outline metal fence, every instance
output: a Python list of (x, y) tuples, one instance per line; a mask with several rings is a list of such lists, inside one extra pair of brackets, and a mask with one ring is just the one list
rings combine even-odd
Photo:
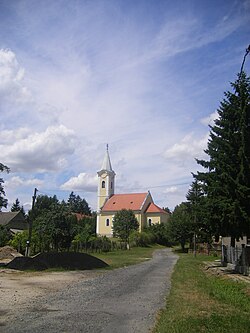
[(222, 245), (222, 263), (223, 265), (232, 264), (232, 268), (236, 271), (235, 272), (245, 275), (249, 275), (250, 271), (249, 269), (250, 263), (250, 247), (243, 246), (239, 247), (238, 246), (234, 247)]

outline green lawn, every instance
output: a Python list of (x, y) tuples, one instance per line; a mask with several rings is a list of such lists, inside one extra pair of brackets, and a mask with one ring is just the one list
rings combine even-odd
[(153, 332), (156, 333), (204, 333), (250, 333), (250, 283), (236, 282), (223, 276), (214, 276), (204, 269), (204, 261), (213, 260), (216, 258), (200, 255), (195, 258), (190, 254), (181, 254), (172, 276), (172, 284), (169, 297), (167, 298), (166, 307), (159, 315), (159, 320)]
[(110, 269), (136, 264), (149, 259), (151, 258), (153, 253), (156, 249), (160, 249), (165, 247), (158, 245), (153, 245), (155, 246), (145, 247), (138, 247), (132, 248), (129, 250), (119, 250), (112, 252), (103, 253), (97, 254), (99, 253), (91, 254), (94, 256), (102, 260), (108, 264)]

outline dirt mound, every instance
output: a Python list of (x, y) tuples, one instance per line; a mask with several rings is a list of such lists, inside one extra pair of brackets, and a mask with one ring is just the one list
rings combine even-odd
[(15, 269), (20, 270), (27, 270), (31, 269), (38, 270), (44, 270), (50, 268), (63, 268), (69, 270), (89, 270), (99, 268), (103, 268), (108, 266), (106, 263), (99, 259), (85, 253), (61, 252), (59, 253), (41, 253), (31, 258), (24, 257), (20, 258), (16, 258), (10, 262), (7, 266), (7, 268)]
[(22, 255), (16, 251), (17, 250), (10, 246), (5, 246), (0, 248), (0, 260), (5, 259), (12, 259), (16, 257), (21, 257)]

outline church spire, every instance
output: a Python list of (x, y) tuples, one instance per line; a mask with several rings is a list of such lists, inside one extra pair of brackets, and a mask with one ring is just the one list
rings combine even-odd
[(101, 170), (110, 171), (108, 172), (113, 172), (110, 159), (108, 147), (108, 143), (106, 146), (106, 154), (105, 154)]

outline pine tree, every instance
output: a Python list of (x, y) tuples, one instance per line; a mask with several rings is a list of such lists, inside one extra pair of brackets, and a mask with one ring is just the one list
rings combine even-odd
[(20, 205), (20, 202), (18, 198), (17, 198), (13, 204), (11, 208), (11, 212), (14, 212), (21, 211), (24, 216), (25, 216), (25, 212), (23, 206)]
[(68, 199), (68, 205), (71, 212), (84, 214), (87, 215), (91, 215), (91, 211), (88, 204), (86, 200), (81, 198), (79, 195), (75, 195), (74, 192), (71, 192)]
[(249, 206), (250, 198), (250, 169), (249, 165), (250, 161), (250, 119), (249, 115), (250, 91), (250, 81), (242, 71), (235, 83), (231, 83), (234, 92), (226, 92), (225, 97), (218, 110), (218, 118), (215, 122), (214, 126), (210, 127), (210, 136), (207, 149), (205, 151), (209, 157), (209, 161), (201, 160), (197, 160), (198, 164), (202, 165), (208, 172), (198, 172), (196, 179), (203, 182), (204, 190), (207, 195), (207, 207), (210, 217), (210, 223), (215, 234), (225, 236), (230, 236), (237, 239), (250, 231), (250, 210)]

